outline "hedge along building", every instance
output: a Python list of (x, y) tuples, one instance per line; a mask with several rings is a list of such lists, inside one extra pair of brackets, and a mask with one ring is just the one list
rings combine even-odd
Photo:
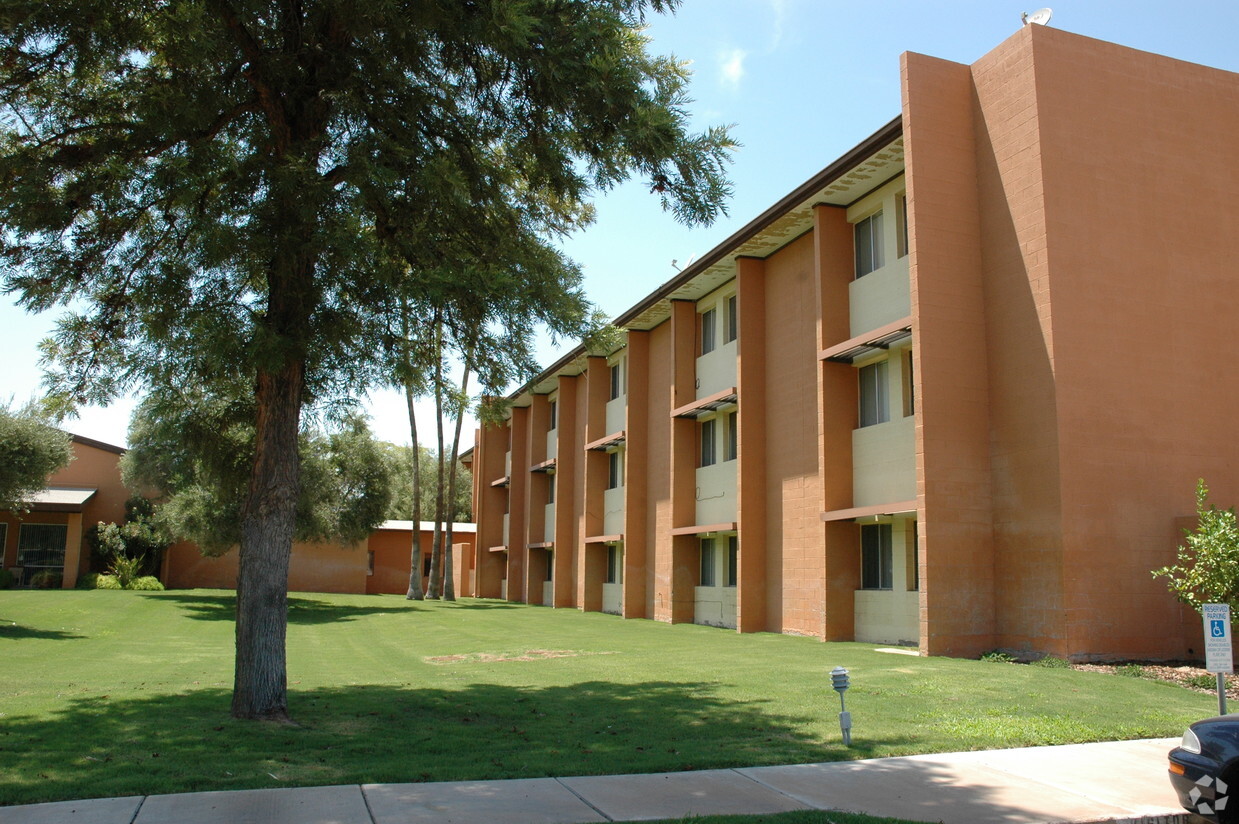
[(626, 334), (622, 348), (605, 354), (574, 350), (511, 396), (507, 421), (478, 431), (474, 453), (478, 595), (670, 621), (813, 635), (824, 639), (916, 643), (925, 654), (972, 656), (994, 648), (1081, 658), (1182, 657), (1199, 648), (1199, 626), (1149, 572), (1171, 561), (1200, 476), (1222, 502), (1239, 499), (1234, 419), (1239, 383), (1223, 356), (1238, 345), (1239, 269), (1232, 246), (1239, 233), (1239, 76), (1031, 24), (970, 66), (910, 53), (902, 58), (903, 113), (614, 321)]

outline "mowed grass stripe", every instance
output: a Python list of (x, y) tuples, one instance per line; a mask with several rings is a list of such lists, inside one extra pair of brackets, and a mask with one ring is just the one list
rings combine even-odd
[[(291, 595), (288, 629), (290, 709), (298, 727), (243, 723), (228, 718), (232, 674), (233, 594), (197, 590), (156, 593), (0, 591), (0, 803), (11, 804), (69, 798), (340, 783), (452, 780), (665, 771), (821, 761), (988, 748), (1177, 735), (1189, 721), (1212, 713), (1210, 697), (1151, 681), (1056, 669), (885, 654), (866, 644), (840, 644), (772, 634), (739, 635), (731, 631), (468, 599), (455, 603), (409, 602), (398, 596)], [(829, 671), (837, 665), (851, 670), (853, 686), (846, 697), (855, 721), (852, 748), (842, 746), (837, 723), (838, 697), (830, 688)]]

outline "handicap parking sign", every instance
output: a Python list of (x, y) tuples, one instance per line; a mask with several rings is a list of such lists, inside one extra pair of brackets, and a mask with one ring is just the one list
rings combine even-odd
[(1222, 620), (1214, 619), (1210, 621), (1210, 634), (1212, 638), (1224, 638), (1226, 633), (1225, 630), (1225, 622)]
[(1225, 604), (1204, 604), (1201, 614), (1204, 620), (1206, 671), (1212, 673), (1233, 673), (1231, 627), (1229, 606)]

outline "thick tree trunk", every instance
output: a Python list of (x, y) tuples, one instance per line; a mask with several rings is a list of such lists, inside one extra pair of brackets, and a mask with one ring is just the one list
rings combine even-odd
[(287, 626), (287, 583), (299, 485), (298, 441), (304, 366), (296, 360), (277, 373), (259, 372), (257, 383), (257, 421), (255, 462), (241, 516), (241, 539), (237, 586), (235, 671), (232, 716), (247, 719), (287, 720), (286, 630)]

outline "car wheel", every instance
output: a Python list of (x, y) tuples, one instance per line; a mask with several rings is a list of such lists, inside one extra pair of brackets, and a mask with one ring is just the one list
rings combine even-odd
[(1232, 766), (1223, 772), (1220, 778), (1219, 787), (1225, 787), (1225, 791), (1218, 791), (1215, 798), (1215, 804), (1223, 801), (1223, 809), (1217, 811), (1219, 824), (1239, 824), (1239, 800), (1229, 797), (1232, 795), (1239, 796), (1239, 767)]

